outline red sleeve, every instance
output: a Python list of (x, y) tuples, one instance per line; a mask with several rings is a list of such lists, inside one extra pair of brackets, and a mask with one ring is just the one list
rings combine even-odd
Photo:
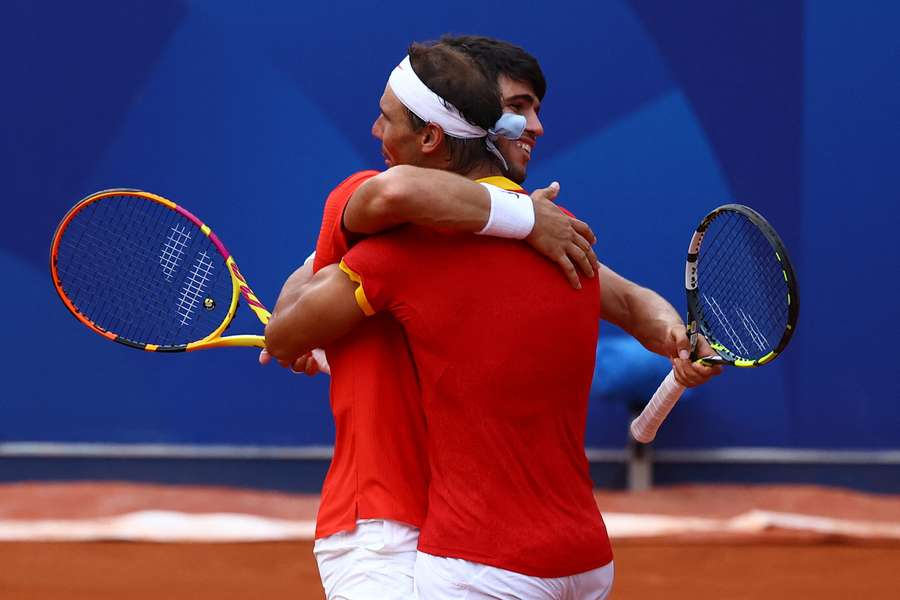
[(434, 233), (409, 225), (367, 238), (354, 245), (343, 258), (339, 267), (359, 286), (356, 292), (357, 303), (367, 315), (389, 310), (395, 312), (404, 305), (403, 298), (414, 279), (419, 259), (428, 249), (427, 238)]
[(377, 171), (369, 170), (353, 174), (338, 185), (329, 195), (325, 204), (320, 232), (317, 242), (313, 267), (314, 273), (328, 265), (338, 263), (349, 248), (349, 242), (346, 232), (343, 227), (343, 214), (346, 206), (353, 193), (368, 179), (378, 174)]
[(359, 286), (356, 292), (356, 301), (367, 316), (390, 308), (391, 296), (396, 291), (390, 276), (402, 268), (402, 253), (398, 252), (397, 244), (385, 238), (397, 236), (394, 234), (390, 236), (381, 235), (368, 238), (360, 242), (347, 252), (340, 264), (340, 268)]

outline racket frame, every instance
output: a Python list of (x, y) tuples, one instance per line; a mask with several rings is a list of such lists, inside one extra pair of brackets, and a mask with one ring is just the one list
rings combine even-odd
[[(685, 270), (685, 287), (687, 299), (687, 323), (686, 328), (691, 347), (691, 359), (707, 365), (727, 365), (745, 368), (752, 368), (771, 362), (784, 350), (793, 335), (799, 315), (799, 298), (795, 273), (784, 244), (772, 226), (758, 212), (744, 205), (731, 203), (719, 206), (704, 217), (692, 236), (688, 251)], [(770, 352), (759, 358), (748, 358), (739, 355), (722, 344), (703, 326), (700, 294), (698, 287), (698, 261), (703, 240), (711, 222), (728, 213), (737, 213), (747, 218), (763, 235), (769, 243), (780, 265), (787, 288), (788, 317), (785, 329), (780, 340)], [(716, 352), (717, 356), (701, 357), (696, 356), (696, 343), (698, 333), (704, 335), (710, 345)]]
[[(69, 210), (56, 228), (51, 246), (50, 259), (51, 278), (58, 295), (73, 316), (90, 329), (108, 339), (133, 348), (153, 352), (181, 352), (220, 347), (244, 346), (265, 348), (264, 337), (260, 335), (238, 335), (221, 337), (235, 316), (241, 295), (264, 326), (272, 316), (252, 290), (241, 273), (234, 259), (211, 228), (186, 209), (159, 195), (133, 188), (114, 188), (95, 192), (82, 199)], [(230, 305), (222, 322), (210, 333), (202, 339), (184, 344), (170, 345), (159, 345), (133, 341), (103, 328), (81, 313), (64, 292), (57, 266), (58, 254), (61, 241), (68, 225), (79, 212), (95, 202), (117, 196), (135, 197), (160, 204), (186, 218), (208, 237), (225, 261), (232, 283), (232, 295)]]
[[(747, 368), (757, 367), (772, 361), (783, 351), (794, 333), (799, 315), (799, 298), (795, 273), (783, 243), (774, 229), (761, 215), (749, 207), (738, 204), (726, 204), (715, 209), (705, 216), (691, 237), (685, 269), (685, 286), (687, 298), (687, 317), (686, 330), (691, 348), (691, 360), (710, 366), (725, 365)], [(744, 216), (754, 224), (768, 241), (780, 264), (787, 287), (788, 319), (781, 338), (772, 351), (756, 359), (750, 359), (737, 355), (716, 340), (703, 326), (700, 307), (700, 295), (698, 289), (698, 264), (701, 245), (710, 224), (715, 220), (728, 212), (735, 212)], [(654, 439), (659, 428), (686, 389), (674, 379), (674, 370), (669, 372), (639, 416), (632, 421), (629, 428), (632, 438), (641, 443), (648, 444)], [(716, 352), (714, 356), (698, 357), (696, 351), (697, 339), (701, 332)]]

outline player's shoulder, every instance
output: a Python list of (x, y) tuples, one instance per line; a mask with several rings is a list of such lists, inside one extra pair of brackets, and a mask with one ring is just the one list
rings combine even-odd
[(366, 180), (379, 174), (380, 172), (376, 170), (363, 170), (352, 174), (345, 179), (334, 188), (339, 189), (346, 187), (359, 185)]
[(368, 247), (389, 248), (399, 248), (414, 244), (428, 234), (428, 229), (411, 224), (405, 224), (368, 236), (357, 244), (364, 244)]
[(344, 202), (366, 181), (379, 174), (381, 172), (374, 170), (364, 170), (352, 174), (335, 186), (329, 194), (326, 204), (331, 204), (337, 202)]
[(386, 231), (366, 237), (354, 246), (355, 251), (358, 247), (358, 252), (372, 253), (391, 257), (395, 260), (407, 259), (414, 261), (419, 257), (429, 253), (446, 244), (463, 237), (453, 232), (445, 232), (411, 224), (405, 224)]

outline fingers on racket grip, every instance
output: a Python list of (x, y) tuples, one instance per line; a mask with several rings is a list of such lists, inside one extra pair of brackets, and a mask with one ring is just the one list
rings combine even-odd
[(657, 431), (685, 390), (675, 379), (674, 371), (670, 371), (664, 379), (650, 401), (637, 418), (631, 423), (630, 430), (632, 437), (640, 443), (650, 443), (655, 438)]

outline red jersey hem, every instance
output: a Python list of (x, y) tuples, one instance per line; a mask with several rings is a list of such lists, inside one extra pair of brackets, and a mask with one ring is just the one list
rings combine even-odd
[(376, 515), (359, 514), (353, 522), (340, 525), (336, 525), (320, 530), (316, 529), (314, 539), (318, 540), (338, 533), (353, 531), (356, 527), (356, 521), (361, 520), (388, 520), (398, 522), (420, 530), (422, 525), (421, 520), (417, 523), (415, 518), (411, 518), (403, 515), (386, 515), (382, 514)]
[(568, 568), (560, 570), (546, 570), (522, 563), (518, 563), (498, 560), (497, 557), (480, 555), (476, 553), (459, 550), (453, 550), (420, 543), (418, 549), (421, 552), (439, 557), (463, 559), (472, 562), (502, 569), (533, 577), (546, 578), (555, 578), (572, 576), (606, 566), (614, 559), (611, 548), (600, 557), (592, 561), (575, 564)]

